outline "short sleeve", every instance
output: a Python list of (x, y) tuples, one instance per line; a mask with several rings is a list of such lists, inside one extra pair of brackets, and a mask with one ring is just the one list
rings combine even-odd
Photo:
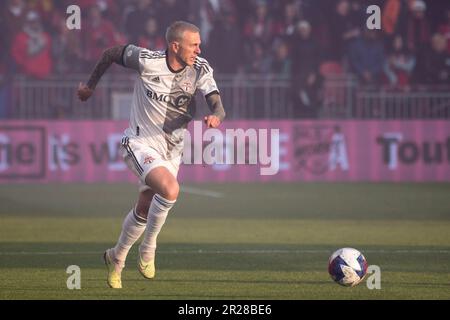
[(140, 73), (142, 69), (140, 65), (140, 57), (141, 51), (145, 50), (143, 48), (132, 45), (127, 45), (124, 50), (122, 57), (122, 62), (125, 67), (136, 70)]
[(215, 80), (213, 76), (213, 70), (209, 63), (204, 59), (197, 58), (194, 67), (201, 73), (197, 82), (197, 87), (205, 97), (213, 93), (219, 93), (219, 91)]

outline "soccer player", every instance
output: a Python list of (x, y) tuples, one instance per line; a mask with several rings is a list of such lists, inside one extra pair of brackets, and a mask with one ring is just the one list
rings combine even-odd
[(86, 84), (80, 83), (77, 94), (81, 101), (85, 101), (92, 95), (99, 80), (113, 62), (139, 72), (134, 87), (129, 126), (125, 131), (122, 141), (122, 149), (124, 160), (139, 179), (139, 196), (136, 204), (125, 218), (117, 244), (104, 252), (104, 260), (108, 270), (107, 284), (113, 288), (121, 288), (121, 272), (125, 265), (125, 261), (130, 248), (143, 233), (144, 235), (139, 248), (138, 269), (144, 277), (150, 279), (155, 276), (155, 256), (157, 237), (170, 210), (176, 202), (179, 192), (177, 177), (183, 149), (183, 138), (188, 122), (193, 119), (195, 111), (194, 95), (197, 89), (203, 94), (211, 111), (210, 115), (204, 117), (205, 125), (210, 128), (217, 128), (226, 116), (216, 83), (213, 77), (213, 70), (206, 60), (199, 57), (201, 40), (199, 30), (195, 25), (181, 21), (176, 21), (166, 31), (167, 51), (152, 51), (132, 45), (120, 45), (105, 50)]

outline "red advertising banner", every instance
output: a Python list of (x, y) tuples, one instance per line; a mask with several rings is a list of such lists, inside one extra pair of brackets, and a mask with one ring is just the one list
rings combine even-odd
[[(219, 129), (206, 129), (201, 122), (195, 121), (190, 124), (179, 177), (181, 181), (194, 182), (206, 182), (295, 181), (413, 181), (417, 182), (432, 181), (450, 181), (450, 123), (446, 121), (228, 121)], [(122, 161), (119, 147), (123, 131), (129, 124), (125, 121), (0, 121), (0, 183), (25, 182), (133, 182), (137, 180)]]

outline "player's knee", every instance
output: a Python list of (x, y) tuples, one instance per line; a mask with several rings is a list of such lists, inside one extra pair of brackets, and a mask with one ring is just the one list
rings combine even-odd
[(179, 185), (177, 181), (175, 180), (176, 181), (172, 181), (165, 183), (162, 187), (162, 189), (161, 196), (168, 200), (173, 201), (174, 201), (177, 199), (179, 192)]

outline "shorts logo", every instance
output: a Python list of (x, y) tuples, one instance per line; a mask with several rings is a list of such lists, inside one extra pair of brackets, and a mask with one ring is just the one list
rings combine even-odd
[(142, 163), (146, 164), (150, 164), (156, 159), (151, 156), (148, 156), (144, 158), (144, 162)]

